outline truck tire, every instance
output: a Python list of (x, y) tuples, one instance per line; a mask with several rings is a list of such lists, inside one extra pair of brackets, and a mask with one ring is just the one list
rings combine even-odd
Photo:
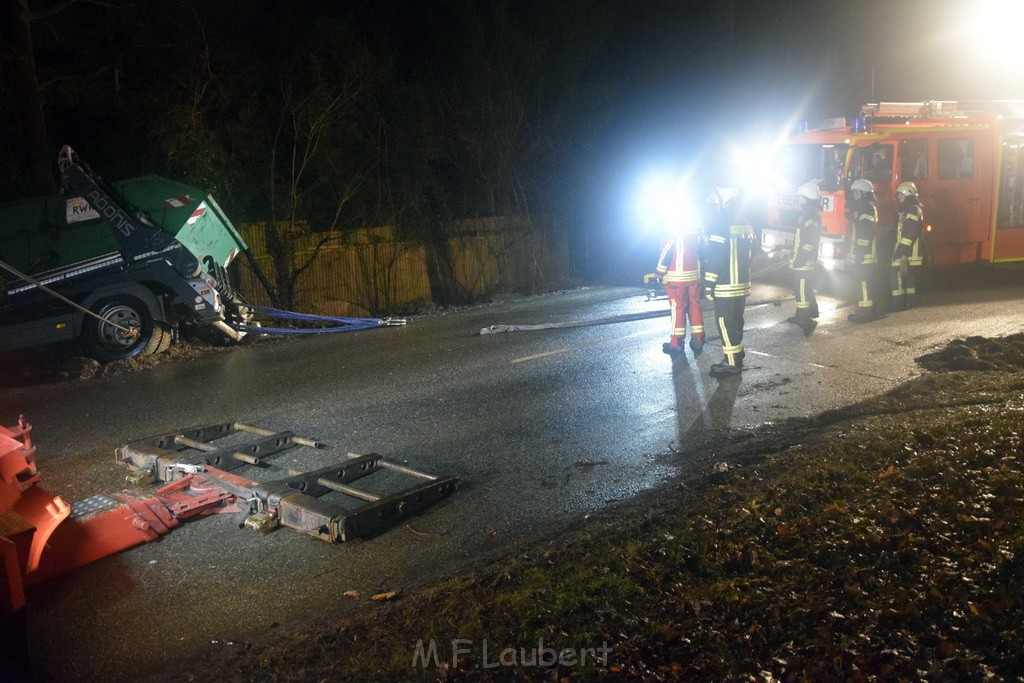
[(154, 320), (148, 307), (141, 300), (129, 295), (118, 295), (96, 302), (91, 310), (103, 319), (124, 327), (137, 327), (140, 331), (139, 335), (133, 338), (127, 337), (124, 332), (91, 316), (87, 316), (83, 321), (82, 334), (82, 343), (87, 353), (92, 357), (104, 363), (157, 352), (170, 336), (170, 332), (164, 323)]
[[(154, 326), (154, 335), (155, 345), (151, 343), (151, 346), (154, 346), (153, 354), (160, 354), (169, 350), (174, 340), (174, 334), (170, 326), (157, 320)], [(147, 355), (144, 351), (142, 355)]]

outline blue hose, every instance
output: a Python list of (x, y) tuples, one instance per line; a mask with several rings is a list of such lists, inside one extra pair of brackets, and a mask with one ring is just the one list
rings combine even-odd
[(235, 329), (242, 332), (258, 334), (288, 335), (295, 334), (315, 334), (354, 331), (373, 328), (395, 323), (378, 318), (359, 318), (326, 316), (313, 314), (304, 314), (267, 307), (248, 305), (251, 311), (275, 318), (289, 320), (318, 321), (336, 323), (335, 326), (323, 328), (307, 328), (303, 329), (266, 327), (242, 325), (231, 325)]

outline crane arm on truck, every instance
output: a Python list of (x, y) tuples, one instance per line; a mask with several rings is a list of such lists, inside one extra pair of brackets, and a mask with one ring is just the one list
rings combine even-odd
[(203, 271), (197, 257), (172, 236), (161, 230), (143, 213), (119, 199), (113, 191), (105, 188), (102, 180), (92, 172), (87, 165), (80, 161), (74, 151), (65, 144), (59, 153), (58, 166), (62, 174), (62, 180), (77, 194), (83, 197), (95, 211), (99, 213), (111, 228), (122, 254), (128, 263), (151, 259), (157, 257), (168, 262), (174, 270), (184, 277), (196, 277)]

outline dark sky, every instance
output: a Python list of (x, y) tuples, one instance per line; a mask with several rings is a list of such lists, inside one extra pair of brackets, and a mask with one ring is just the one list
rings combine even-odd
[[(988, 33), (970, 29), (968, 23), (991, 0), (636, 0), (618, 3), (614, 31), (603, 40), (601, 66), (592, 75), (599, 79), (602, 74), (629, 82), (629, 107), (623, 107), (636, 131), (671, 132), (674, 121), (703, 128), (705, 118), (754, 127), (785, 121), (803, 109), (811, 117), (851, 114), (871, 98), (898, 101), (969, 98), (1004, 99), (1024, 97), (1024, 71), (1001, 71), (979, 57), (986, 44), (1013, 43), (1018, 36), (999, 32), (997, 19)], [(447, 29), (445, 2), (359, 0), (347, 5), (348, 11), (366, 35), (391, 39), (401, 46), (404, 61), (429, 60), (457, 47), (459, 38)], [(589, 2), (517, 0), (506, 5), (538, 34), (558, 41), (559, 35), (549, 35), (554, 13), (563, 14), (565, 6), (573, 6), (585, 31)], [(740, 57), (733, 63), (720, 58), (729, 48)], [(1006, 7), (1024, 3), (1004, 1)]]
[[(1008, 16), (1012, 7), (1024, 6), (1024, 0), (1003, 0), (1004, 10), (980, 29), (971, 25), (994, 0), (350, 0), (258, 1), (247, 4), (223, 1), (202, 3), (218, 20), (244, 27), (261, 25), (259, 6), (279, 19), (300, 8), (344, 16), (372, 48), (396, 57), (396, 72), (409, 83), (448, 77), (457, 82), (458, 74), (448, 69), (480, 39), (464, 31), (455, 17), (461, 5), (504, 6), (509, 21), (557, 55), (569, 45), (587, 44), (589, 65), (580, 77), (591, 86), (608, 86), (615, 96), (607, 98), (600, 111), (586, 111), (573, 123), (578, 130), (596, 130), (586, 141), (595, 187), (608, 188), (613, 205), (632, 179), (657, 166), (688, 163), (705, 151), (711, 156), (727, 142), (749, 146), (792, 130), (799, 121), (838, 115), (852, 116), (869, 100), (913, 101), (962, 98), (997, 99), (1024, 98), (1024, 70), (1007, 70), (1007, 61), (1024, 62), (1014, 55), (1002, 62), (982, 59), (982, 48), (1015, 47), (1024, 18)], [(179, 26), (165, 36), (169, 42), (181, 37)], [(41, 39), (51, 28), (43, 24), (35, 30)], [(89, 16), (97, 16), (96, 7), (82, 6)]]

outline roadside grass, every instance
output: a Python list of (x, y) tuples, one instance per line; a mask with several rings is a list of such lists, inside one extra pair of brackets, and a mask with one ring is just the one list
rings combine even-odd
[(727, 464), (699, 479), (683, 481), (592, 517), (574, 531), (519, 548), (510, 556), (380, 602), (360, 597), (360, 610), (294, 627), (274, 642), (216, 656), (192, 668), (192, 679), (247, 680), (706, 680), (725, 681), (1010, 680), (1024, 675), (1024, 376), (1019, 371), (931, 373), (856, 406), (743, 434), (715, 453)]

